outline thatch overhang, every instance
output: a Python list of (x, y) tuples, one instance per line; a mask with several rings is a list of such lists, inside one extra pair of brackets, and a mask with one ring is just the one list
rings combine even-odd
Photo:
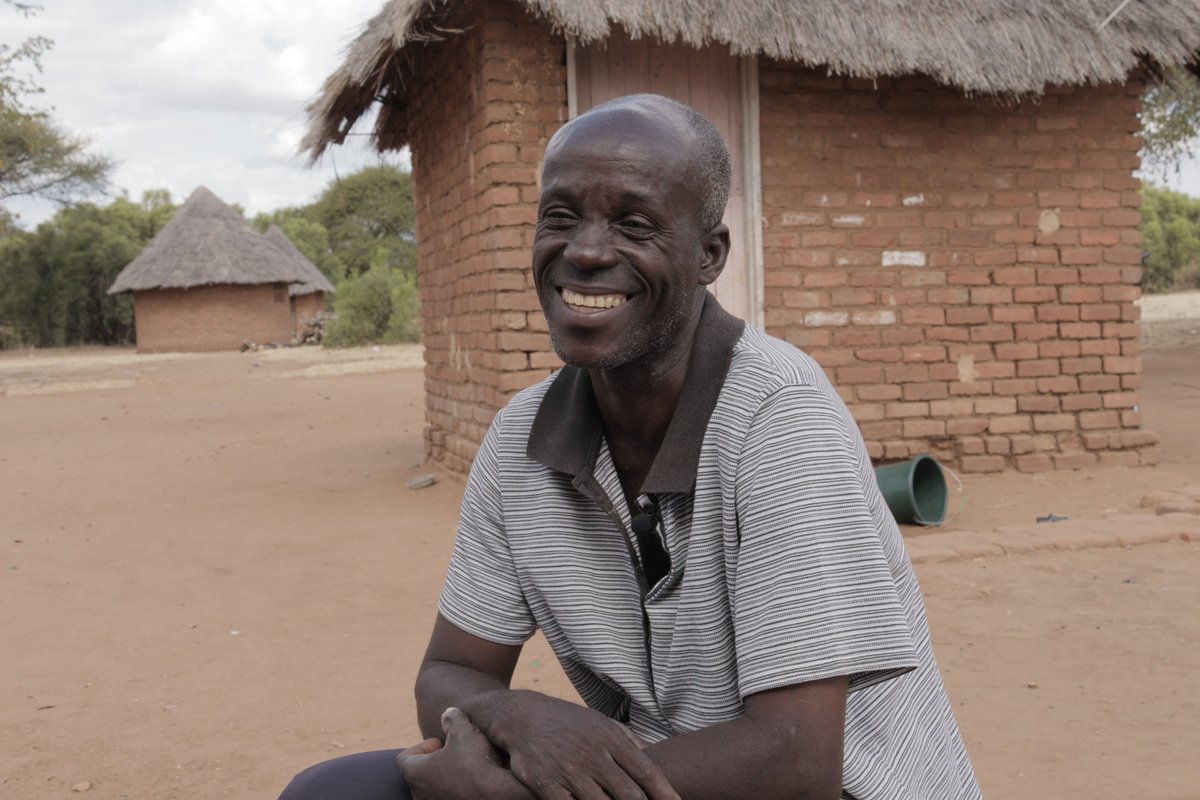
[[(584, 45), (606, 39), (617, 24), (635, 38), (646, 36), (700, 47), (712, 43), (727, 44), (735, 54), (758, 54), (828, 70), (832, 74), (866, 78), (921, 74), (970, 94), (1018, 97), (1041, 94), (1047, 86), (1122, 82), (1137, 66), (1159, 67), (1200, 63), (1200, 3), (1195, 0), (687, 0), (645, 0), (617, 3), (606, 0), (519, 0), (558, 31)], [(377, 102), (380, 110), (371, 136), (378, 150), (398, 149), (407, 143), (405, 72), (401, 53), (413, 44), (455, 34), (436, 27), (437, 15), (456, 0), (390, 0), (348, 47), (344, 62), (327, 80), (308, 108), (309, 128), (300, 148), (315, 161), (330, 144), (340, 144), (358, 120)]]
[(185, 288), (221, 284), (242, 284), (307, 283), (312, 276), (282, 254), (277, 246), (252, 229), (242, 216), (205, 187), (198, 187), (190, 196), (142, 253), (123, 269), (110, 289), (109, 294), (156, 289)]
[(335, 287), (319, 270), (294, 244), (277, 225), (272, 225), (264, 237), (279, 249), (282, 255), (298, 269), (309, 276), (307, 282), (292, 284), (289, 288), (289, 295), (294, 297), (312, 294), (320, 292), (330, 294), (335, 293)]

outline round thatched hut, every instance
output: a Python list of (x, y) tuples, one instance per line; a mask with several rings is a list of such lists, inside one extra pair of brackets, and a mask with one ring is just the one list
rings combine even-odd
[(412, 148), (426, 370), (428, 453), (454, 470), (467, 467), (493, 414), (513, 392), (545, 376), (556, 364), (527, 274), (540, 162), (547, 140), (565, 120), (608, 98), (640, 91), (664, 93), (697, 107), (721, 128), (735, 157), (734, 192), (726, 215), (736, 246), (715, 293), (726, 308), (809, 351), (823, 364), (854, 412), (873, 457), (899, 460), (927, 450), (965, 471), (1029, 470), (1153, 462), (1155, 436), (1140, 428), (1137, 299), (1140, 292), (1138, 113), (1147, 70), (1196, 61), (1200, 40), (1200, 5), (1193, 0), (849, 0), (708, 0), (611, 3), (598, 0), (392, 0), (370, 21), (313, 103), (305, 149), (315, 158), (377, 106), (373, 136), (379, 149)]
[(204, 187), (197, 188), (142, 253), (121, 272), (108, 293), (133, 292), (138, 352), (204, 351), (236, 349), (246, 341), (268, 343), (292, 341), (295, 329), (289, 286), (311, 284), (317, 269), (304, 259), (311, 271), (301, 265), (279, 246), (253, 230), (244, 218)]

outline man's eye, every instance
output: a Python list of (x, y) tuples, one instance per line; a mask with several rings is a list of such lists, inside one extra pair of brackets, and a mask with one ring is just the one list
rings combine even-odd
[(574, 216), (568, 212), (561, 210), (551, 210), (543, 213), (541, 218), (544, 223), (551, 224), (566, 224), (574, 221)]
[(630, 218), (621, 221), (618, 225), (623, 229), (629, 232), (637, 234), (647, 234), (654, 231), (654, 227), (647, 221), (636, 218)]

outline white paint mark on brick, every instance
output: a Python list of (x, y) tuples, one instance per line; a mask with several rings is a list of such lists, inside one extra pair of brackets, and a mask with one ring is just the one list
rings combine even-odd
[(975, 368), (974, 357), (970, 355), (964, 355), (959, 358), (957, 362), (958, 373), (960, 382), (966, 384), (971, 384), (975, 383)]
[(847, 214), (832, 217), (832, 223), (836, 225), (861, 227), (865, 223), (865, 219), (862, 215)]
[(913, 206), (924, 205), (926, 201), (923, 193), (902, 198), (902, 204), (905, 206)]
[(828, 206), (829, 202), (828, 195), (822, 195), (819, 202), (820, 206)]
[(823, 326), (844, 326), (848, 324), (849, 316), (847, 312), (816, 311), (805, 314), (804, 321), (806, 326), (816, 327)]
[(848, 258), (843, 256), (844, 257), (839, 257), (835, 260), (835, 264), (839, 266), (847, 266), (850, 264), (850, 260)]
[(911, 251), (889, 250), (882, 253), (882, 265), (886, 267), (889, 266), (903, 266), (924, 267), (926, 264), (926, 254), (922, 251)]
[(889, 310), (878, 310), (874, 311), (862, 311), (853, 313), (853, 322), (857, 325), (883, 325), (894, 324), (896, 321), (896, 312)]
[(782, 216), (782, 222), (783, 226), (816, 225), (822, 224), (823, 220), (821, 215), (811, 214), (796, 212), (785, 212)]

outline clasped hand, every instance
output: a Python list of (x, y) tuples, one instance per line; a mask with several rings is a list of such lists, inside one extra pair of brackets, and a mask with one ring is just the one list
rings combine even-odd
[[(445, 798), (500, 798), (504, 800), (569, 800), (680, 800), (661, 770), (642, 750), (642, 745), (625, 727), (595, 711), (533, 692), (505, 692), (483, 716), (485, 731), (475, 726), (461, 710), (449, 708), (442, 719), (446, 745), (433, 738), (401, 753), (397, 761), (418, 800)], [(508, 769), (501, 764), (500, 749), (509, 755)]]

